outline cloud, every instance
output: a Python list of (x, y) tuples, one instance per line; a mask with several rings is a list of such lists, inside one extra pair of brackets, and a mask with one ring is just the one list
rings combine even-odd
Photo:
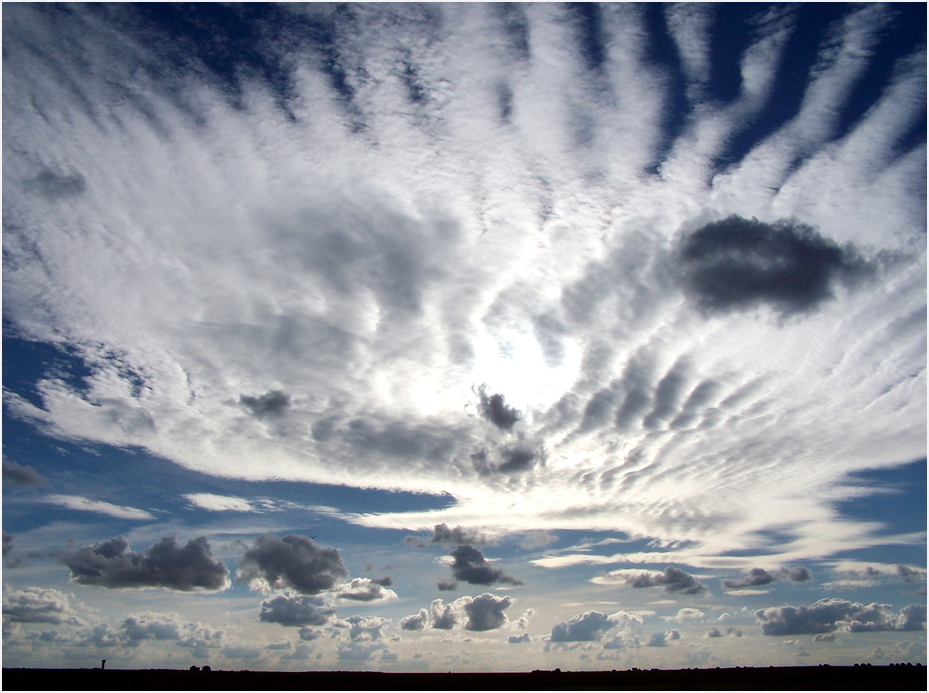
[(229, 571), (221, 560), (213, 558), (208, 540), (204, 537), (190, 540), (181, 548), (174, 536), (164, 538), (140, 554), (130, 550), (128, 541), (121, 536), (113, 539), (65, 552), (61, 560), (71, 571), (71, 580), (80, 584), (114, 588), (136, 588), (157, 587), (180, 591), (214, 591), (226, 589), (229, 585)]
[(910, 605), (902, 609), (899, 615), (894, 615), (889, 605), (872, 603), (868, 605), (835, 598), (821, 599), (808, 607), (781, 606), (757, 610), (754, 614), (762, 624), (762, 632), (766, 635), (782, 636), (786, 635), (830, 633), (837, 630), (853, 632), (880, 631), (910, 631), (925, 630), (926, 605)]
[(452, 544), (459, 545), (465, 544), (478, 545), (491, 543), (489, 539), (479, 532), (474, 530), (469, 530), (463, 529), (460, 525), (451, 530), (446, 523), (441, 523), (434, 526), (434, 533), (430, 543)]
[(100, 513), (120, 519), (135, 520), (152, 520), (156, 517), (147, 511), (125, 506), (119, 506), (105, 502), (90, 500), (80, 496), (54, 494), (43, 499), (47, 502), (62, 506), (72, 510), (76, 510)]
[(691, 620), (697, 620), (705, 618), (705, 613), (699, 609), (688, 607), (680, 609), (674, 617), (668, 617), (664, 620), (675, 620), (683, 623), (684, 621)]
[(8, 555), (14, 548), (15, 542), (14, 536), (8, 533), (4, 530), (2, 533), (2, 556), (4, 557)]
[(728, 636), (741, 637), (744, 633), (739, 629), (732, 627), (727, 628), (725, 633), (721, 632), (718, 628), (712, 627), (703, 637), (712, 639), (716, 638), (720, 638)]
[(511, 644), (518, 644), (527, 643), (531, 642), (531, 638), (528, 632), (524, 632), (518, 635), (512, 635), (508, 636), (507, 642)]
[(4, 458), (2, 461), (2, 476), (4, 483), (14, 486), (23, 487), (43, 486), (47, 484), (47, 480), (30, 466), (26, 465), (21, 465), (13, 461)]
[(813, 641), (816, 642), (833, 642), (837, 639), (835, 633), (821, 633), (814, 636)]
[(679, 630), (672, 629), (662, 633), (654, 633), (646, 644), (646, 647), (667, 647), (669, 641), (679, 640), (681, 636)]
[(473, 598), (463, 597), (457, 601), (462, 605), (467, 618), (464, 626), (466, 630), (477, 631), (484, 631), (497, 629), (506, 625), (508, 621), (504, 611), (516, 602), (512, 597), (499, 597), (490, 593), (485, 593)]
[[(139, 448), (185, 468), (226, 478), (309, 482), (449, 494), (441, 512), (364, 512), (353, 523), (394, 528), (474, 521), (501, 531), (600, 529), (692, 543), (656, 561), (705, 568), (726, 552), (748, 551), (766, 566), (843, 554), (882, 541), (867, 524), (831, 512), (835, 487), (849, 472), (925, 456), (925, 189), (925, 150), (904, 136), (925, 114), (925, 53), (904, 56), (866, 114), (845, 124), (857, 79), (874, 71), (879, 17), (897, 11), (877, 4), (855, 7), (824, 41), (814, 78), (796, 90), (796, 115), (755, 143), (738, 139), (777, 95), (795, 12), (780, 9), (745, 33), (741, 62), (728, 60), (741, 91), (723, 103), (705, 96), (707, 65), (717, 65), (704, 8), (675, 7), (655, 15), (678, 51), (686, 82), (675, 86), (642, 47), (652, 38), (651, 13), (624, 3), (581, 11), (556, 6), (368, 5), (282, 21), (284, 9), (269, 5), (244, 34), (263, 37), (256, 51), (222, 20), (211, 23), (232, 62), (216, 60), (210, 42), (189, 42), (180, 23), (152, 31), (144, 6), (120, 5), (115, 15), (80, 3), (68, 8), (68, 22), (26, 2), (4, 13), (6, 107), (4, 308), (9, 335), (61, 346), (87, 377), (41, 376), (29, 395), (4, 392), (5, 411), (66, 441)], [(854, 249), (899, 257), (847, 294), (840, 287), (856, 278)], [(482, 382), (487, 400), (502, 392), (497, 420), (506, 426), (518, 406), (520, 420), (508, 430), (469, 409)], [(664, 119), (675, 95), (688, 99), (686, 127), (669, 134)], [(809, 320), (758, 321), (741, 310), (753, 305)], [(503, 464), (514, 473), (481, 473), (471, 455), (483, 445), (491, 472)], [(792, 293), (775, 279), (804, 279)], [(795, 538), (780, 544), (769, 529)], [(693, 302), (714, 318), (701, 321)]]
[(426, 626), (429, 620), (429, 612), (425, 609), (421, 609), (418, 613), (404, 617), (400, 620), (399, 625), (402, 630), (417, 631), (423, 630)]
[(185, 625), (178, 614), (162, 614), (150, 612), (128, 616), (123, 622), (121, 635), (132, 646), (136, 646), (141, 642), (147, 640), (181, 640)]
[(380, 617), (371, 617), (355, 615), (341, 621), (334, 622), (333, 625), (340, 628), (347, 627), (349, 630), (349, 636), (352, 641), (359, 642), (372, 642), (382, 640), (382, 630), (391, 624), (391, 620)]
[(812, 573), (805, 567), (798, 566), (786, 571), (786, 576), (789, 581), (796, 582), (809, 582), (812, 578)]
[(456, 591), (459, 587), (459, 582), (452, 580), (439, 580), (436, 586), (439, 591)]
[(291, 402), (289, 395), (279, 390), (274, 390), (266, 393), (258, 397), (245, 395), (240, 395), (239, 402), (257, 418), (262, 419), (271, 419), (281, 417), (290, 408)]
[(210, 511), (222, 511), (255, 512), (256, 510), (248, 501), (242, 498), (231, 496), (225, 496), (208, 493), (195, 493), (193, 494), (183, 494), (183, 497), (187, 499), (192, 505), (198, 508)]
[(869, 266), (852, 245), (841, 246), (822, 236), (812, 228), (796, 221), (780, 220), (770, 224), (732, 214), (725, 219), (708, 223), (685, 237), (678, 252), (677, 260), (681, 268), (685, 289), (701, 308), (711, 312), (750, 308), (764, 303), (785, 315), (810, 311), (834, 296), (833, 288), (836, 283), (852, 284), (869, 273)]
[(392, 585), (390, 578), (383, 578), (379, 580), (364, 578), (356, 578), (347, 583), (334, 588), (335, 596), (341, 599), (365, 602), (378, 602), (397, 598), (397, 594), (385, 586), (384, 581)]
[(735, 580), (723, 580), (724, 586), (730, 589), (738, 589), (761, 586), (769, 584), (776, 580), (776, 576), (761, 568), (752, 568), (747, 575)]
[(328, 606), (322, 597), (300, 594), (288, 590), (281, 594), (262, 600), (259, 621), (274, 623), (286, 626), (320, 626), (326, 624), (336, 610)]
[(348, 571), (343, 564), (337, 549), (320, 547), (308, 537), (290, 534), (281, 539), (269, 533), (257, 538), (238, 560), (237, 578), (246, 582), (256, 591), (267, 592), (271, 589), (291, 588), (304, 595), (314, 595), (334, 588), (338, 581), (348, 577)]
[(906, 583), (926, 582), (926, 572), (917, 569), (913, 569), (901, 564), (897, 566), (896, 573), (900, 580)]
[(430, 610), (432, 617), (432, 629), (449, 630), (453, 628), (457, 625), (459, 620), (452, 605), (446, 605), (440, 598), (432, 602), (430, 606)]
[(671, 594), (701, 594), (706, 591), (706, 587), (693, 576), (673, 566), (669, 566), (662, 572), (641, 572), (629, 571), (625, 581), (627, 585), (635, 588), (656, 587), (661, 586), (665, 592)]
[(599, 640), (605, 632), (618, 625), (618, 621), (609, 615), (598, 611), (592, 611), (579, 614), (566, 623), (560, 623), (553, 627), (550, 637), (551, 642), (585, 642)]
[(2, 606), (2, 613), (7, 616), (12, 623), (40, 623), (84, 625), (84, 621), (77, 616), (71, 602), (72, 595), (68, 595), (54, 589), (48, 589), (36, 587), (28, 587), (22, 590), (17, 590), (4, 586)]
[(478, 391), (480, 399), (480, 411), (484, 417), (500, 429), (510, 431), (520, 419), (519, 413), (515, 408), (506, 406), (505, 399), (502, 394), (495, 394), (488, 396), (486, 393), (486, 386), (481, 386)]
[(486, 585), (501, 584), (522, 585), (521, 581), (507, 574), (501, 569), (491, 567), (479, 549), (469, 545), (459, 545), (449, 553), (454, 559), (452, 570), (454, 578), (471, 584)]

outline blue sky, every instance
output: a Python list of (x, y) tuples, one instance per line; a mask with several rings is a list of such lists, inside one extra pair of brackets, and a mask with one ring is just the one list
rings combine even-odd
[(926, 12), (924, 4), (700, 4), (160, 5), (5, 5), (3, 16), (3, 642), (4, 666), (182, 667), (434, 671), (926, 662)]

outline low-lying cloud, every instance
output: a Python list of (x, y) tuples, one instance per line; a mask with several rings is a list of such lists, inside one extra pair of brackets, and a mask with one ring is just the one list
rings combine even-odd
[(80, 584), (112, 588), (136, 588), (156, 587), (180, 591), (212, 591), (223, 590), (229, 586), (229, 570), (222, 561), (213, 558), (208, 540), (204, 537), (190, 540), (182, 548), (174, 536), (164, 538), (140, 554), (130, 550), (128, 541), (122, 536), (66, 552), (61, 558), (71, 571), (71, 580)]
[(337, 549), (319, 547), (307, 536), (290, 535), (280, 538), (269, 533), (257, 538), (238, 560), (237, 577), (257, 591), (268, 593), (272, 589), (290, 588), (302, 594), (313, 595), (330, 590), (349, 574), (341, 559)]
[(839, 630), (854, 632), (885, 631), (914, 631), (925, 630), (926, 618), (926, 605), (915, 604), (904, 607), (899, 614), (894, 614), (890, 605), (873, 603), (868, 605), (835, 598), (821, 599), (808, 607), (781, 606), (757, 610), (755, 615), (762, 625), (762, 631), (765, 635), (780, 636), (799, 634), (811, 634), (828, 633)]

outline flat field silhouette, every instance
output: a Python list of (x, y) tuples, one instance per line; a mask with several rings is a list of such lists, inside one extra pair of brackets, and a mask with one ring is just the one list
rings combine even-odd
[(539, 670), (525, 673), (402, 673), (323, 671), (288, 672), (203, 670), (53, 669), (3, 669), (3, 690), (389, 690), (798, 690), (927, 690), (926, 667), (899, 664), (886, 666), (749, 667), (669, 670), (638, 670), (580, 672)]

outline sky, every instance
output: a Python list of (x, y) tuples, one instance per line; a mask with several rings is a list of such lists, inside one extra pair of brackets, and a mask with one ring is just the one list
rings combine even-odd
[(3, 666), (12, 667), (184, 668), (275, 670), (504, 671), (926, 663), (926, 4), (153, 4), (51, 5), (5, 3), (3, 22)]

